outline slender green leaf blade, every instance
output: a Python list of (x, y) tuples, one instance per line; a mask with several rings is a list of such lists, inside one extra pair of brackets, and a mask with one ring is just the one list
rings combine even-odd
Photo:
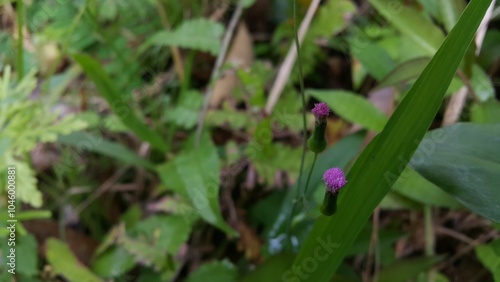
[(122, 94), (107, 73), (102, 68), (99, 63), (86, 54), (74, 54), (73, 57), (83, 69), (88, 77), (93, 81), (99, 90), (100, 94), (106, 99), (110, 107), (126, 126), (142, 139), (150, 143), (154, 147), (161, 150), (166, 151), (167, 147), (161, 136), (156, 132), (152, 130), (136, 116), (132, 108), (128, 103), (123, 93)]
[(116, 143), (103, 139), (101, 135), (97, 137), (84, 132), (75, 132), (68, 135), (60, 136), (57, 138), (59, 143), (75, 147), (78, 149), (84, 149), (99, 153), (103, 155), (111, 157), (128, 164), (150, 169), (154, 169), (154, 165), (147, 160), (140, 157), (126, 147), (118, 143)]
[[(320, 216), (303, 245), (292, 267), (304, 267), (311, 260), (315, 260), (315, 268), (305, 273), (303, 281), (328, 281), (333, 275), (342, 261), (346, 253), (374, 209), (377, 206), (404, 169), (408, 162), (397, 160), (401, 157), (406, 160), (410, 159), (418, 144), (422, 139), (440, 107), (444, 95), (491, 1), (477, 0), (472, 0), (458, 22), (436, 54), (396, 110), (382, 132), (368, 145), (347, 175), (348, 182), (340, 194), (337, 213), (330, 217)], [(319, 246), (321, 241), (332, 248), (326, 259), (318, 259), (314, 252)]]

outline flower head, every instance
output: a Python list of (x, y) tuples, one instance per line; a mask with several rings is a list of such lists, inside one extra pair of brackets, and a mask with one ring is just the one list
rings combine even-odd
[(340, 168), (331, 168), (327, 170), (326, 170), (323, 176), (323, 179), (327, 188), (327, 192), (335, 193), (339, 191), (347, 182), (347, 181), (343, 172)]
[(329, 108), (326, 103), (322, 102), (320, 103), (316, 103), (314, 107), (311, 112), (312, 112), (317, 119), (324, 119), (329, 116), (330, 109)]

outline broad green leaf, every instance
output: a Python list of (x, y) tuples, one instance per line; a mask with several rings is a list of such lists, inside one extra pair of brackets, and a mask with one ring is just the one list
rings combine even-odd
[(47, 258), (48, 262), (52, 265), (53, 269), (56, 274), (61, 275), (70, 281), (102, 282), (104, 281), (98, 277), (94, 274), (88, 269), (79, 261), (77, 259), (67, 244), (59, 240), (51, 238), (46, 241), (47, 251)]
[(333, 109), (333, 111), (341, 117), (350, 122), (358, 124), (368, 129), (376, 131), (382, 130), (388, 118), (377, 108), (367, 100), (356, 94), (351, 92), (340, 90), (308, 90), (308, 93), (313, 97), (323, 102), (327, 103), (329, 107)]
[(234, 236), (238, 234), (230, 227), (229, 227), (222, 217), (219, 204), (219, 183), (220, 163), (216, 149), (209, 138), (205, 137), (198, 148), (184, 151), (168, 162), (156, 168), (164, 185), (168, 188), (173, 190), (192, 202), (195, 208), (202, 218), (209, 223)]
[(155, 45), (176, 46), (184, 48), (188, 48), (208, 52), (214, 55), (218, 54), (221, 47), (220, 41), (224, 31), (223, 25), (217, 22), (205, 19), (191, 19), (183, 22), (179, 27), (172, 31), (160, 31), (153, 35), (139, 48), (139, 52), (142, 52), (150, 46)]
[(477, 256), (482, 263), (493, 275), (495, 281), (500, 281), (500, 239), (496, 239), (498, 240), (493, 241), (487, 245), (480, 245), (476, 247), (475, 251)]
[(485, 125), (462, 123), (431, 131), (421, 144), (412, 159), (411, 164), (420, 174), (453, 196), (462, 204), (477, 213), (496, 222), (500, 222), (500, 212), (498, 199), (500, 199), (500, 190), (497, 186), (500, 182), (500, 153), (498, 139), (500, 135), (500, 124), (485, 124)]
[(237, 270), (229, 261), (225, 260), (219, 262), (217, 261), (208, 263), (203, 265), (189, 275), (186, 282), (206, 282), (208, 278), (208, 280), (220, 282), (233, 282), (237, 281)]
[(361, 32), (357, 32), (359, 33), (348, 40), (351, 47), (351, 52), (353, 56), (359, 60), (368, 73), (376, 79), (380, 80), (390, 73), (396, 65), (395, 61), (391, 57), (384, 48), (367, 38), (362, 41), (362, 49), (357, 44), (360, 36), (365, 36)]
[(329, 1), (324, 5), (320, 7), (309, 32), (313, 37), (329, 37), (337, 33), (346, 27), (349, 23), (353, 15), (356, 11), (356, 5), (352, 1), (348, 0), (344, 0), (342, 1)]
[(135, 165), (153, 170), (154, 166), (152, 163), (145, 159), (138, 156), (138, 155), (121, 144), (109, 141), (103, 138), (102, 134), (94, 134), (81, 131), (68, 134), (70, 135), (59, 136), (58, 141), (59, 143), (72, 146), (79, 150), (87, 150), (111, 157), (130, 165)]
[(378, 277), (379, 281), (390, 282), (405, 282), (412, 278), (415, 278), (420, 272), (425, 271), (429, 269), (436, 263), (440, 261), (443, 257), (419, 257), (421, 258), (416, 258), (401, 260), (394, 263), (386, 267), (381, 270)]
[[(319, 216), (307, 239), (302, 245), (301, 249), (292, 267), (299, 267), (310, 258), (314, 258), (314, 251), (318, 245), (318, 240), (329, 240), (330, 244), (337, 246), (327, 258), (321, 261), (317, 260), (317, 267), (315, 271), (308, 272), (305, 281), (313, 281), (317, 282), (328, 281), (333, 275), (342, 261), (345, 255), (373, 211), (390, 189), (407, 164), (397, 158), (410, 159), (432, 122), (441, 105), (442, 100), (451, 81), (476, 32), (479, 25), (491, 1), (477, 0), (472, 0), (457, 23), (431, 61), (399, 105), (385, 126), (383, 131), (373, 139), (363, 152), (347, 175), (348, 183), (343, 189), (339, 196), (337, 213), (331, 217)], [(382, 8), (388, 7), (381, 2), (372, 0), (371, 3), (378, 2)], [(426, 24), (412, 23), (420, 27)], [(404, 12), (393, 16), (402, 17)]]
[(396, 2), (389, 0), (368, 0), (377, 10), (381, 14), (395, 27), (414, 42), (416, 47), (418, 47), (425, 51), (429, 55), (433, 55), (444, 40), (443, 32), (434, 24), (430, 18), (425, 16), (424, 12), (418, 11), (415, 7), (411, 7), (402, 2)]
[(159, 249), (144, 240), (140, 239), (133, 239), (129, 237), (123, 232), (118, 236), (117, 244), (129, 253), (135, 257), (135, 261), (145, 266), (151, 267), (155, 269), (155, 271), (160, 271), (166, 269), (168, 265), (166, 252)]
[(96, 85), (101, 95), (105, 98), (116, 115), (121, 119), (123, 123), (139, 137), (145, 141), (149, 142), (154, 147), (163, 151), (167, 150), (167, 147), (161, 136), (156, 132), (150, 129), (146, 124), (141, 121), (127, 101), (127, 94), (121, 92), (109, 76), (102, 68), (100, 64), (89, 56), (85, 54), (74, 54), (73, 57), (83, 69), (86, 74)]
[(475, 123), (500, 123), (500, 102), (495, 99), (491, 99), (483, 103), (474, 104), (471, 109), (471, 121)]
[(273, 256), (267, 259), (262, 264), (258, 265), (256, 269), (238, 281), (243, 282), (252, 282), (275, 281), (286, 281), (287, 275), (286, 271), (287, 271), (291, 263), (293, 263), (294, 255), (288, 254), (278, 254), (280, 255)]
[[(443, 191), (437, 186), (432, 183), (407, 166), (406, 168), (396, 182), (394, 183), (393, 190), (398, 193), (408, 198), (420, 203), (434, 206), (452, 208), (458, 208), (462, 206), (453, 198), (448, 194)], [(423, 144), (426, 139), (424, 138)]]

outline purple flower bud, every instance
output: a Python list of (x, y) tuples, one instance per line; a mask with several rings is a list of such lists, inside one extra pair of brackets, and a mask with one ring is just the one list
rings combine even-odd
[(330, 109), (329, 108), (326, 103), (322, 102), (320, 103), (316, 103), (314, 108), (311, 111), (317, 119), (324, 119), (329, 116)]
[(327, 170), (326, 170), (323, 176), (323, 179), (327, 188), (327, 191), (333, 193), (337, 193), (347, 182), (347, 181), (343, 172), (340, 168), (331, 168)]

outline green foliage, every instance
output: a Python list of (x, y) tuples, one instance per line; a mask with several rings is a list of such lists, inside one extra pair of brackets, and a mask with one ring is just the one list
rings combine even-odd
[[(373, 210), (379, 203), (402, 172), (406, 165), (397, 160), (398, 156), (411, 156), (427, 130), (439, 108), (447, 88), (467, 49), (489, 5), (489, 1), (471, 1), (457, 24), (446, 39), (424, 71), (400, 104), (382, 131), (368, 146), (363, 152), (347, 175), (348, 182), (340, 196), (339, 203), (340, 208), (335, 216), (318, 218), (295, 261), (293, 266), (300, 266), (306, 258), (314, 257), (314, 250), (317, 245), (317, 238), (328, 238), (338, 245), (333, 256), (329, 256), (326, 260), (318, 262), (318, 267), (316, 271), (308, 274), (306, 281), (328, 281), (335, 272), (345, 256), (347, 250), (352, 243)], [(391, 15), (382, 10), (388, 6), (381, 4), (385, 1), (370, 0), (385, 17), (390, 17), (396, 26), (398, 20), (402, 20), (402, 16), (411, 17), (402, 12), (396, 15)], [(432, 37), (431, 30), (425, 30), (425, 37)], [(386, 180), (388, 174), (392, 175), (394, 179)]]
[(497, 207), (500, 194), (498, 187), (500, 180), (500, 152), (498, 148), (498, 137), (500, 133), (500, 124), (480, 125), (463, 123), (432, 131), (428, 133), (428, 137), (422, 141), (411, 162), (412, 166), (423, 176), (453, 196), (462, 204), (477, 213), (496, 222), (500, 222), (500, 211)]
[(82, 132), (75, 132), (71, 134), (59, 137), (57, 141), (62, 144), (73, 146), (79, 149), (84, 148), (116, 159), (130, 165), (135, 165), (153, 170), (154, 170), (154, 165), (150, 162), (140, 157), (126, 147), (118, 143), (115, 143), (104, 139), (101, 135), (95, 136), (91, 134)]
[(221, 47), (220, 39), (224, 31), (224, 27), (219, 23), (204, 19), (194, 19), (185, 21), (180, 26), (172, 31), (160, 31), (156, 33), (147, 40), (147, 42), (142, 45), (139, 52), (141, 52), (153, 45), (166, 46), (175, 46), (209, 52), (215, 55), (218, 53)]
[[(220, 163), (216, 149), (210, 140), (205, 136), (198, 148), (186, 150), (179, 154), (173, 159), (157, 167), (157, 170), (164, 185), (168, 188), (178, 193), (183, 197), (190, 200), (195, 209), (204, 220), (231, 235), (236, 237), (237, 233), (232, 228), (227, 225), (221, 215), (218, 201), (219, 191), (219, 181)], [(187, 216), (192, 208), (187, 207), (188, 211), (181, 211)]]
[[(0, 165), (1, 171), (5, 171), (7, 166), (16, 166), (18, 186), (17, 193), (18, 199), (35, 207), (40, 207), (42, 203), (42, 195), (37, 189), (36, 184), (37, 182), (34, 171), (23, 157), (33, 149), (38, 143), (51, 142), (56, 141), (58, 134), (67, 134), (73, 131), (80, 130), (86, 127), (85, 123), (76, 119), (71, 114), (58, 121), (58, 112), (52, 112), (48, 107), (29, 99), (30, 94), (35, 89), (36, 81), (34, 77), (35, 71), (31, 71), (23, 80), (15, 84), (10, 81), (11, 70), (8, 66), (4, 69), (4, 74), (0, 81), (0, 149), (3, 153), (0, 159)], [(3, 183), (0, 190), (2, 192), (5, 188)]]
[(53, 269), (56, 274), (61, 275), (70, 281), (78, 281), (99, 282), (104, 281), (98, 277), (94, 274), (80, 262), (76, 258), (67, 244), (57, 239), (49, 238), (46, 243), (47, 247), (47, 258), (48, 262), (52, 265)]
[(121, 94), (117, 87), (101, 67), (98, 62), (93, 59), (89, 56), (84, 54), (75, 54), (73, 57), (80, 65), (84, 70), (87, 75), (96, 85), (100, 92), (107, 101), (115, 113), (122, 121), (126, 125), (141, 138), (149, 143), (154, 147), (161, 150), (166, 150), (167, 148), (161, 136), (156, 132), (150, 129), (147, 125), (143, 123), (135, 113), (134, 109), (130, 106), (126, 95)]
[(475, 123), (500, 123), (500, 102), (495, 99), (491, 99), (483, 103), (474, 104), (471, 110), (471, 121)]
[(178, 100), (174, 109), (167, 111), (165, 116), (167, 121), (177, 125), (178, 126), (187, 129), (192, 129), (196, 124), (200, 110), (203, 100), (201, 93), (191, 90), (192, 91), (187, 91), (181, 95)]
[(203, 265), (191, 274), (186, 281), (189, 282), (203, 282), (207, 280), (207, 278), (211, 279), (214, 281), (228, 282), (232, 282), (237, 281), (237, 271), (235, 267), (228, 261), (224, 260), (225, 261), (207, 263)]
[[(437, 186), (423, 177), (412, 169), (407, 166), (399, 178), (394, 184), (393, 189), (397, 193), (422, 204), (430, 205), (440, 207), (455, 208), (459, 208), (462, 206), (448, 194), (443, 191)], [(424, 138), (422, 142), (426, 142), (427, 138)]]
[(368, 0), (377, 10), (381, 14), (387, 19), (390, 20), (391, 24), (403, 34), (407, 36), (415, 45), (415, 46), (420, 48), (429, 55), (433, 55), (442, 43), (444, 39), (444, 36), (440, 29), (435, 25), (430, 18), (426, 16), (423, 12), (419, 12), (416, 8), (402, 3), (391, 4), (389, 0)]
[(480, 245), (475, 248), (476, 255), (483, 264), (490, 270), (494, 277), (494, 281), (500, 281), (500, 240), (498, 239), (493, 241), (487, 245)]
[(380, 281), (401, 282), (407, 281), (412, 278), (416, 276), (421, 272), (425, 271), (429, 269), (436, 263), (440, 261), (443, 257), (420, 257), (422, 258), (407, 259), (398, 261), (390, 265), (385, 268), (380, 272), (378, 277)]

